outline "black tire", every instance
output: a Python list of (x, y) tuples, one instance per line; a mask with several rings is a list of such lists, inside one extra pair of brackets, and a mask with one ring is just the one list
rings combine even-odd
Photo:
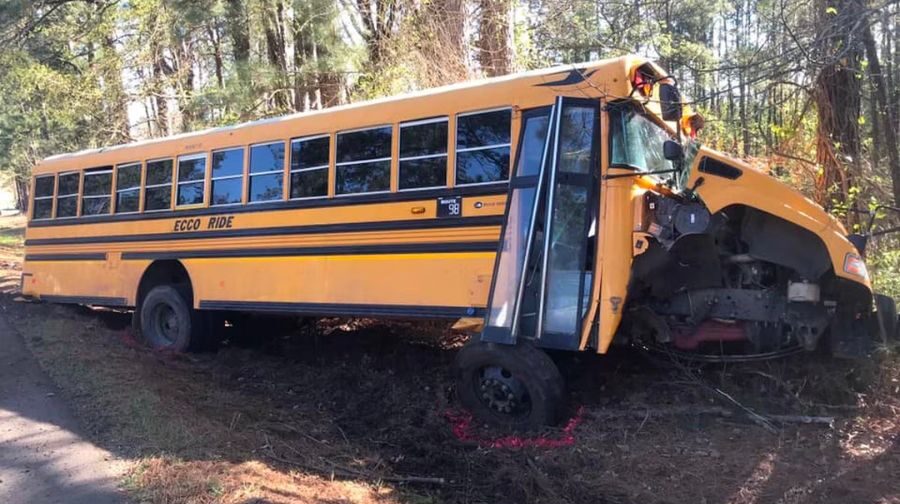
[(885, 342), (893, 341), (897, 341), (900, 337), (898, 333), (898, 316), (896, 303), (893, 298), (882, 294), (875, 294), (874, 298), (880, 327), (884, 332), (884, 338)]
[(203, 332), (203, 317), (190, 306), (185, 290), (167, 285), (160, 285), (151, 289), (143, 299), (140, 308), (139, 320), (142, 340), (153, 349), (178, 352), (197, 351), (204, 349), (206, 343)]
[(462, 405), (480, 420), (503, 429), (519, 431), (536, 429), (559, 422), (565, 406), (565, 388), (563, 379), (557, 367), (545, 352), (530, 345), (503, 345), (474, 341), (461, 348), (456, 357), (454, 368), (457, 395)]

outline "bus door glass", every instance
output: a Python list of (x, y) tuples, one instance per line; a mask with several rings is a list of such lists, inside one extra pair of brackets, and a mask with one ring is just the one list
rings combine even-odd
[(554, 148), (546, 212), (546, 227), (542, 258), (543, 284), (540, 294), (538, 319), (540, 346), (571, 349), (577, 348), (580, 340), (582, 325), (590, 296), (592, 281), (597, 219), (597, 190), (599, 186), (599, 103), (594, 100), (563, 99), (556, 129), (558, 135)]
[(537, 340), (542, 347), (577, 348), (591, 283), (593, 246), (597, 231), (591, 228), (596, 219), (596, 194), (598, 170), (599, 101), (558, 98), (553, 108), (530, 111), (524, 114), (516, 171), (510, 186), (506, 223), (495, 267), (488, 312), (482, 340), (503, 343), (514, 343), (519, 336)]
[(495, 267), (486, 324), (482, 336), (482, 340), (509, 343), (515, 342), (524, 280), (523, 275), (524, 266), (533, 243), (534, 223), (537, 212), (537, 196), (541, 191), (545, 152), (548, 145), (548, 131), (554, 109), (549, 106), (525, 111), (522, 115), (522, 124), (514, 173), (511, 179), (508, 197), (507, 217)]

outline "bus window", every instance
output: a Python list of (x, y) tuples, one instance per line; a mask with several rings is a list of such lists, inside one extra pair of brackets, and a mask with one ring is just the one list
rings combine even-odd
[(329, 135), (313, 136), (291, 140), (290, 190), (290, 198), (295, 199), (327, 196), (328, 178), (330, 139)]
[(32, 219), (46, 219), (52, 217), (52, 210), (54, 191), (55, 175), (36, 176), (34, 184), (34, 198)]
[(240, 204), (242, 197), (244, 152), (243, 148), (239, 148), (212, 152), (211, 197), (210, 206), (219, 205)]
[(116, 183), (116, 202), (115, 213), (132, 213), (139, 211), (139, 201), (141, 181), (141, 163), (132, 163), (117, 166)]
[(284, 169), (285, 147), (283, 142), (272, 143), (252, 146), (250, 154), (249, 202), (262, 202), (283, 199), (283, 183)]
[(346, 132), (337, 134), (336, 157), (336, 184), (335, 191), (338, 195), (389, 191), (390, 185), (392, 127), (388, 125), (369, 129)]
[(406, 123), (401, 123), (400, 127), (399, 162), (399, 190), (440, 187), (446, 184), (448, 129), (447, 117)]
[(111, 207), (112, 179), (112, 166), (84, 171), (84, 175), (82, 205), (82, 216), (106, 214), (110, 213)]
[(161, 160), (148, 161), (145, 186), (144, 191), (144, 211), (152, 211), (167, 210), (171, 208), (171, 203), (173, 175), (173, 162), (170, 158)]
[(78, 172), (60, 173), (58, 185), (56, 205), (56, 217), (60, 218), (73, 217), (77, 216), (77, 200), (79, 191), (80, 175)]
[(206, 154), (193, 154), (195, 155), (181, 156), (178, 159), (178, 175), (177, 186), (176, 207), (180, 206), (197, 205), (203, 203), (205, 188)]
[(457, 115), (456, 168), (456, 185), (462, 185), (496, 182), (507, 180), (509, 176), (510, 152), (511, 109), (506, 109)]

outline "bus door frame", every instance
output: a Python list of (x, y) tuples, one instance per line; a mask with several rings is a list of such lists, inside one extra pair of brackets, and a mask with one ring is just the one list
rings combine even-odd
[[(549, 236), (550, 219), (553, 214), (553, 195), (558, 184), (557, 178), (561, 153), (560, 149), (561, 115), (566, 106), (591, 106), (594, 110), (594, 120), (590, 160), (590, 170), (583, 185), (588, 189), (585, 211), (588, 217), (584, 230), (585, 244), (581, 253), (580, 264), (587, 266), (587, 238), (592, 222), (597, 227), (592, 238), (595, 254), (592, 266), (594, 276), (588, 284), (585, 278), (586, 269), (582, 270), (579, 285), (578, 300), (588, 296), (587, 304), (578, 302), (576, 327), (572, 334), (547, 334), (548, 338), (544, 337), (542, 325), (543, 314), (546, 306), (547, 254), (550, 244), (547, 238), (542, 244), (540, 290), (538, 312), (538, 321), (535, 325), (535, 335), (522, 338), (533, 340), (537, 346), (573, 350), (582, 348), (582, 333), (588, 331), (594, 324), (596, 291), (600, 285), (598, 278), (600, 234), (602, 230), (600, 216), (600, 166), (602, 145), (601, 128), (602, 100), (560, 96), (556, 98), (549, 117), (549, 124), (537, 180), (518, 180), (517, 173), (511, 178), (505, 214), (506, 218), (502, 227), (500, 241), (495, 261), (490, 292), (481, 341), (514, 345), (519, 339), (522, 301), (525, 293), (526, 280), (533, 269), (528, 269), (535, 246), (536, 228), (537, 219), (543, 219), (545, 235)], [(536, 186), (528, 229), (527, 242), (516, 289), (512, 316), (508, 325), (491, 325), (491, 321), (501, 265), (505, 251), (507, 229), (509, 225), (510, 211), (516, 191), (526, 190)], [(517, 166), (523, 149), (520, 144), (513, 166)], [(569, 175), (560, 177), (564, 180), (573, 178)], [(524, 134), (524, 126), (519, 129)]]

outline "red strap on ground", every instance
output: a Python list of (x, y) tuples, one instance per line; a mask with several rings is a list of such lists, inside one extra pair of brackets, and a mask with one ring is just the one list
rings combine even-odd
[(445, 412), (445, 416), (451, 425), (451, 431), (460, 442), (474, 443), (483, 448), (500, 449), (515, 449), (528, 447), (549, 448), (557, 448), (571, 446), (575, 443), (574, 431), (583, 419), (584, 407), (579, 407), (574, 415), (566, 424), (558, 436), (552, 437), (545, 436), (525, 437), (513, 435), (496, 438), (484, 438), (472, 433), (473, 416), (469, 413), (464, 411), (458, 412), (449, 411)]

